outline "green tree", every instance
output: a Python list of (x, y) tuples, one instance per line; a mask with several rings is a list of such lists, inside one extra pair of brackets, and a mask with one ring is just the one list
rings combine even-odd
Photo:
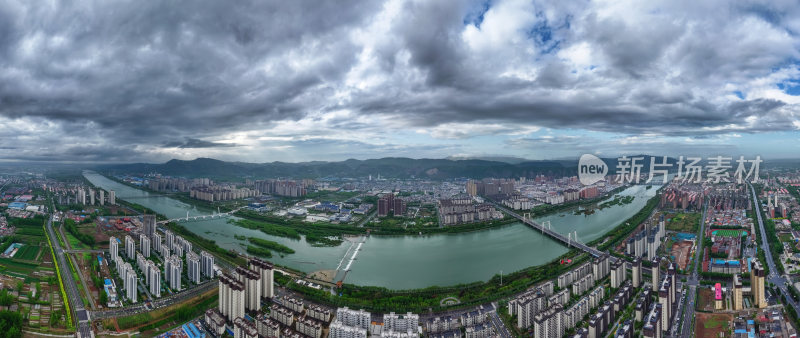
[(52, 327), (58, 326), (62, 316), (62, 311), (64, 310), (59, 310), (51, 313), (49, 323), (51, 327)]
[(3, 337), (22, 337), (22, 333), (21, 329), (22, 325), (22, 316), (19, 312), (5, 311), (0, 311), (0, 335)]

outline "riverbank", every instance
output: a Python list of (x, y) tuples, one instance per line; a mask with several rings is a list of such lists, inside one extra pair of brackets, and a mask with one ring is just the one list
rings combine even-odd
[(189, 197), (189, 193), (177, 192), (166, 192), (153, 190), (147, 187), (136, 185), (126, 181), (121, 180), (114, 176), (109, 174), (100, 174), (103, 176), (113, 181), (135, 189), (141, 190), (153, 194), (160, 195), (180, 201), (200, 209), (205, 209), (215, 211), (223, 212), (221, 213), (232, 211), (238, 206), (235, 201), (225, 201), (225, 203), (217, 203), (204, 201)]
[(363, 235), (367, 234), (379, 236), (397, 236), (420, 235), (451, 234), (473, 232), (491, 229), (518, 222), (515, 218), (509, 217), (500, 220), (467, 224), (449, 227), (399, 227), (372, 226), (356, 227), (349, 225), (340, 225), (321, 222), (311, 223), (300, 220), (286, 218), (263, 214), (247, 210), (241, 210), (233, 214), (242, 219), (228, 222), (241, 227), (262, 231), (269, 235), (289, 238), (300, 239), (299, 235), (304, 235), (309, 243), (313, 245), (322, 245), (337, 246), (341, 244), (342, 240), (331, 240), (330, 237), (339, 237), (345, 235)]
[(535, 207), (530, 211), (533, 218), (542, 217), (579, 207), (583, 207), (603, 202), (611, 198), (629, 187), (628, 185), (623, 185), (605, 194), (592, 199), (578, 200), (555, 205), (545, 204)]
[[(518, 221), (510, 216), (500, 220), (464, 224), (457, 226), (424, 226), (420, 225), (408, 227), (396, 226), (365, 226), (357, 232), (352, 231), (353, 226), (347, 225), (339, 225), (322, 222), (308, 222), (263, 214), (247, 210), (241, 210), (234, 214), (240, 218), (280, 225), (291, 225), (294, 229), (314, 227), (318, 231), (298, 231), (305, 236), (310, 244), (318, 246), (336, 246), (341, 244), (341, 240), (330, 240), (330, 237), (339, 236), (347, 234), (367, 234), (381, 236), (402, 236), (469, 233), (503, 227)], [(621, 203), (628, 204), (631, 200), (619, 201), (613, 200), (614, 196), (630, 187), (629, 185), (622, 185), (605, 194), (592, 199), (581, 200), (555, 205), (543, 205), (530, 210), (532, 218), (538, 218), (581, 207), (593, 206), (591, 210), (597, 209), (601, 210)], [(150, 193), (175, 199), (200, 209), (215, 210), (218, 206), (221, 213), (233, 210), (238, 204), (234, 201), (227, 201), (223, 203), (215, 203), (198, 200), (190, 197), (185, 193), (171, 193), (152, 190), (147, 187), (135, 185), (108, 174), (103, 174), (103, 176), (115, 182)], [(260, 230), (258, 227), (244, 226), (246, 228)], [(600, 203), (609, 204), (603, 207)], [(267, 234), (274, 235), (265, 230)]]
[[(433, 286), (421, 289), (401, 290), (391, 290), (383, 287), (361, 286), (346, 283), (337, 289), (336, 295), (332, 295), (328, 290), (321, 290), (290, 282), (283, 286), (301, 294), (310, 301), (324, 304), (335, 307), (362, 308), (369, 311), (382, 313), (395, 312), (413, 312), (417, 313), (450, 311), (455, 309), (471, 307), (478, 305), (511, 297), (524, 291), (532, 286), (550, 279), (571, 269), (589, 260), (589, 255), (572, 250), (567, 253), (546, 264), (528, 268), (502, 276), (498, 274), (484, 282), (476, 282), (445, 287)], [(441, 299), (453, 297), (460, 301), (458, 305), (442, 306)], [(572, 259), (572, 264), (561, 264), (561, 260)]]
[[(365, 307), (359, 298), (374, 299), (374, 310), (388, 309), (411, 310), (411, 304), (423, 303), (438, 310), (447, 310), (451, 307), (439, 307), (437, 302), (446, 297), (454, 297), (466, 304), (509, 297), (546, 278), (553, 278), (570, 265), (560, 265), (560, 257), (573, 259), (573, 266), (581, 254), (574, 252), (522, 225), (505, 226), (495, 225), (488, 230), (469, 234), (455, 233), (451, 236), (426, 236), (386, 235), (374, 236), (368, 240), (348, 273), (341, 290), (352, 306)], [(322, 270), (330, 270), (345, 257), (351, 257), (345, 251), (346, 247), (319, 248), (310, 246), (306, 242), (267, 235), (261, 231), (227, 226), (224, 219), (185, 224), (186, 229), (204, 238), (215, 240), (226, 249), (244, 252), (243, 239), (255, 236), (278, 242), (298, 251), (285, 257), (274, 257), (272, 262), (279, 266), (292, 266), (293, 278), (329, 281), (331, 277), (313, 273)], [(577, 230), (587, 241), (597, 238), (603, 238), (640, 210), (654, 192), (647, 193), (643, 187), (632, 188), (622, 194), (638, 196), (632, 204), (610, 207), (591, 216), (574, 216), (570, 213), (552, 218), (553, 228), (565, 233)], [(189, 206), (159, 195), (139, 202), (173, 217), (193, 210)], [(103, 181), (101, 175), (90, 175), (91, 179), (108, 188), (118, 190), (118, 195), (142, 197), (131, 188), (110, 180)], [(280, 283), (292, 287), (302, 287), (287, 278)], [(503, 284), (499, 285), (499, 272), (517, 271), (503, 276)], [(345, 303), (340, 299), (324, 302), (332, 305)], [(323, 294), (333, 284), (323, 282)], [(304, 223), (308, 229), (318, 225)], [(427, 285), (455, 285), (441, 287)], [(514, 289), (506, 288), (513, 283)], [(344, 226), (359, 231), (356, 227)], [(225, 229), (222, 236), (219, 229)], [(308, 294), (316, 292), (313, 288)]]

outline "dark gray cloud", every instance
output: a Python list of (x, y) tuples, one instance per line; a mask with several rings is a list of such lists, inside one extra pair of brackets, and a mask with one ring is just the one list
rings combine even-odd
[[(290, 156), (288, 151), (313, 153), (322, 148), (345, 158), (348, 147), (382, 156), (384, 151), (397, 152), (407, 136), (421, 130), (435, 139), (469, 139), (471, 135), (513, 135), (516, 127), (533, 130), (538, 127), (619, 134), (621, 138), (649, 134), (674, 137), (797, 130), (800, 99), (780, 91), (776, 84), (799, 79), (800, 5), (792, 1), (728, 3), (724, 1), (685, 2), (665, 1), (618, 3), (544, 1), (420, 1), (416, 0), (356, 1), (239, 1), (232, 3), (202, 0), (158, 2), (112, 1), (66, 1), (45, 5), (23, 1), (0, 2), (0, 149), (0, 158), (95, 161), (154, 160), (209, 154), (247, 159), (260, 156)], [(406, 147), (430, 154), (437, 147), (443, 158), (468, 146), (407, 141)], [(475, 125), (492, 126), (481, 132)]]
[(233, 143), (221, 143), (202, 140), (194, 138), (187, 138), (183, 141), (171, 141), (164, 144), (164, 147), (175, 148), (182, 148), (184, 149), (189, 148), (204, 148), (227, 147), (236, 147), (237, 145)]

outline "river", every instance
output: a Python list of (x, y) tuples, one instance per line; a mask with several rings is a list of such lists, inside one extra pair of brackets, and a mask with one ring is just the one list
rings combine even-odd
[[(246, 243), (234, 238), (235, 235), (263, 238), (281, 243), (294, 249), (296, 253), (280, 257), (276, 253), (271, 261), (305, 272), (332, 270), (350, 265), (345, 281), (350, 284), (380, 286), (395, 289), (422, 288), (435, 285), (444, 286), (487, 280), (499, 272), (508, 273), (548, 262), (568, 251), (564, 246), (520, 223), (514, 223), (500, 228), (467, 233), (418, 236), (372, 236), (359, 245), (347, 241), (336, 247), (313, 247), (303, 240), (295, 240), (267, 235), (259, 231), (242, 228), (227, 223), (227, 218), (182, 223), (192, 232), (215, 241), (220, 247), (244, 252)], [(589, 215), (574, 215), (572, 210), (540, 218), (539, 222), (549, 220), (553, 229), (561, 233), (577, 232), (580, 241), (587, 242), (597, 238), (639, 211), (650, 197), (656, 193), (658, 186), (648, 189), (640, 185), (630, 187), (617, 194), (636, 196), (631, 204), (612, 206)], [(212, 210), (204, 210), (174, 199), (154, 194), (119, 183), (93, 172), (85, 172), (84, 176), (96, 186), (108, 190), (115, 190), (117, 198), (142, 205), (170, 218), (185, 217), (188, 210), (190, 216), (211, 214)], [(357, 247), (358, 251), (355, 259), (350, 261)], [(342, 271), (337, 276), (344, 276)]]

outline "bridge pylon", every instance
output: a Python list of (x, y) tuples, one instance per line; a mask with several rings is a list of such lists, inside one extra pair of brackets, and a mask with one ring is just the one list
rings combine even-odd
[(546, 227), (548, 230), (551, 230), (551, 222), (549, 220), (541, 223), (542, 231), (543, 234)]

